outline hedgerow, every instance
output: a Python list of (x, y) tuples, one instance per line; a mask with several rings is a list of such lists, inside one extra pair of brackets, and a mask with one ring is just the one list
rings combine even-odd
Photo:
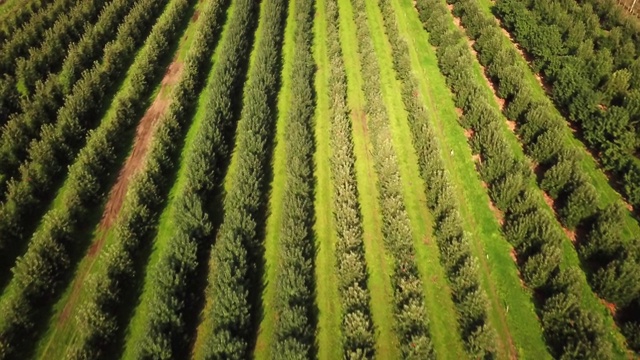
[[(209, 200), (215, 196), (224, 173), (224, 166), (229, 156), (233, 137), (229, 134), (238, 112), (240, 98), (236, 95), (240, 93), (251, 48), (251, 37), (257, 15), (258, 6), (254, 1), (244, 0), (235, 2), (232, 17), (219, 53), (219, 58), (214, 68), (212, 80), (207, 87), (208, 98), (206, 107), (207, 111), (195, 138), (195, 146), (186, 160), (186, 185), (177, 195), (171, 218), (174, 225), (173, 235), (165, 251), (160, 253), (158, 263), (150, 272), (149, 311), (145, 318), (145, 332), (136, 345), (136, 357), (143, 358), (174, 357), (187, 344), (185, 330), (186, 312), (195, 302), (194, 286), (199, 264), (199, 258), (213, 233), (212, 212)], [(223, 4), (216, 4), (216, 8), (210, 7), (209, 11), (216, 12), (217, 28), (221, 26)], [(208, 28), (202, 32), (210, 37), (215, 29)]]
[(416, 264), (410, 223), (403, 198), (397, 158), (392, 145), (390, 130), (387, 124), (388, 117), (382, 96), (380, 80), (380, 70), (367, 22), (365, 4), (363, 0), (352, 0), (355, 13), (355, 21), (357, 28), (358, 47), (364, 81), (363, 90), (367, 99), (365, 109), (369, 117), (368, 122), (373, 148), (373, 156), (376, 170), (379, 175), (378, 183), (380, 207), (382, 213), (384, 244), (395, 259), (392, 280), (394, 291), (395, 328), (399, 336), (401, 354), (405, 358), (421, 359), (436, 358), (428, 328), (428, 318), (424, 302), (422, 281), (419, 276)]
[(0, 25), (0, 43), (4, 43), (10, 35), (14, 33), (27, 22), (31, 19), (32, 16), (40, 11), (40, 10), (51, 2), (44, 0), (33, 0), (35, 1), (30, 1), (14, 9), (10, 15), (6, 15)]
[[(56, 179), (73, 160), (84, 142), (87, 130), (95, 124), (94, 119), (100, 116), (101, 108), (101, 101), (106, 99), (105, 89), (112, 88), (133, 59), (137, 49), (144, 39), (166, 2), (145, 0), (137, 4), (119, 28), (117, 40), (110, 43), (105, 49), (102, 63), (97, 63), (89, 70), (83, 73), (82, 77), (75, 85), (70, 95), (66, 98), (64, 106), (59, 110), (56, 123), (43, 126), (41, 139), (29, 146), (29, 160), (20, 167), (21, 178), (9, 181), (5, 200), (0, 207), (0, 255), (5, 266), (11, 266), (15, 257), (31, 234), (29, 230), (35, 220), (39, 218), (48, 202), (50, 193), (57, 183)], [(145, 76), (140, 75), (132, 83), (137, 87), (144, 86)], [(150, 70), (158, 70), (153, 63)], [(125, 108), (133, 104), (119, 104)]]
[[(130, 288), (128, 284), (138, 277), (132, 266), (138, 259), (137, 254), (143, 240), (152, 237), (164, 196), (170, 184), (165, 174), (174, 172), (178, 164), (175, 160), (180, 150), (180, 138), (184, 135), (192, 109), (204, 84), (204, 74), (210, 66), (210, 59), (220, 31), (225, 8), (229, 2), (222, 0), (210, 2), (201, 15), (195, 37), (185, 61), (181, 77), (174, 89), (168, 110), (161, 120), (149, 152), (144, 169), (133, 180), (118, 221), (115, 226), (115, 240), (98, 261), (104, 261), (101, 270), (89, 282), (89, 299), (82, 306), (76, 321), (80, 330), (79, 341), (68, 351), (67, 358), (76, 359), (91, 359), (108, 357), (109, 346), (114, 342), (114, 337), (122, 331), (119, 321), (122, 307), (127, 299), (124, 295)], [(150, 311), (147, 326), (149, 336), (155, 337), (148, 348), (145, 338), (136, 355), (140, 358), (171, 358), (184, 347), (186, 342), (181, 314), (184, 309), (186, 294), (196, 255), (193, 245), (188, 242), (188, 237), (180, 236), (170, 244), (170, 250), (162, 256), (157, 268), (153, 269), (151, 277), (155, 296), (151, 297)], [(179, 213), (187, 220), (200, 218), (192, 212)], [(243, 18), (241, 9), (236, 4), (236, 17)], [(174, 261), (182, 264), (173, 267)]]
[(355, 167), (355, 157), (352, 130), (347, 102), (347, 81), (342, 51), (339, 36), (339, 18), (337, 0), (326, 1), (328, 55), (330, 60), (329, 95), (331, 101), (331, 142), (332, 148), (331, 163), (333, 190), (333, 216), (337, 234), (336, 253), (336, 263), (342, 308), (341, 326), (345, 359), (368, 359), (375, 357), (375, 340), (373, 320), (371, 314), (370, 294), (367, 284), (368, 271), (365, 256), (362, 221)]
[(92, 133), (86, 146), (81, 151), (77, 161), (70, 168), (67, 183), (67, 190), (62, 199), (64, 207), (52, 209), (44, 218), (43, 225), (34, 235), (24, 256), (18, 260), (13, 270), (14, 276), (7, 289), (7, 295), (0, 304), (0, 309), (7, 311), (7, 315), (0, 322), (0, 356), (9, 356), (19, 348), (29, 344), (34, 338), (38, 315), (45, 311), (59, 293), (65, 279), (64, 274), (71, 268), (70, 255), (79, 244), (74, 240), (77, 230), (87, 219), (93, 208), (100, 200), (100, 195), (104, 190), (108, 172), (116, 157), (117, 151), (123, 148), (122, 136), (131, 126), (134, 119), (140, 116), (143, 111), (144, 99), (148, 98), (155, 82), (161, 73), (158, 72), (160, 61), (171, 49), (171, 41), (177, 40), (179, 34), (176, 30), (185, 17), (190, 4), (188, 0), (178, 0), (168, 11), (166, 15), (153, 29), (139, 61), (133, 64), (132, 87), (116, 100), (114, 118), (106, 120), (105, 124)]
[(74, 0), (55, 0), (46, 7), (41, 9), (38, 13), (32, 16), (27, 23), (8, 37), (0, 47), (0, 74), (12, 74), (15, 69), (15, 62), (19, 57), (27, 55), (30, 48), (40, 42), (46, 30), (50, 28), (62, 15), (70, 11), (77, 2)]
[[(593, 358), (604, 359), (612, 357), (611, 345), (608, 341), (602, 314), (585, 308), (582, 302), (582, 292), (585, 286), (579, 268), (575, 266), (560, 266), (562, 251), (561, 245), (565, 237), (562, 230), (549, 211), (545, 211), (545, 204), (535, 187), (533, 174), (528, 164), (513, 155), (501, 129), (503, 125), (498, 111), (490, 105), (491, 95), (481, 91), (473, 67), (474, 59), (460, 31), (449, 27), (437, 37), (448, 40), (432, 44), (436, 46), (439, 65), (455, 97), (456, 104), (463, 110), (462, 125), (474, 130), (474, 136), (471, 141), (472, 149), (481, 155), (479, 173), (489, 185), (489, 193), (495, 204), (504, 214), (503, 232), (515, 248), (522, 277), (527, 285), (536, 291), (540, 299), (540, 315), (546, 340), (555, 356), (565, 358)], [(452, 20), (450, 15), (444, 16), (445, 4), (437, 0), (420, 0), (417, 5), (423, 24), (428, 31), (442, 31), (441, 28), (431, 26), (434, 22)]]
[(212, 306), (203, 324), (210, 331), (203, 344), (204, 359), (243, 359), (248, 356), (251, 331), (256, 320), (251, 299), (257, 295), (257, 270), (260, 244), (258, 236), (266, 192), (265, 179), (270, 162), (270, 149), (269, 140), (272, 136), (276, 115), (275, 102), (277, 95), (280, 74), (281, 54), (286, 8), (286, 0), (271, 0), (263, 3), (262, 32), (256, 47), (254, 58), (244, 90), (242, 111), (236, 134), (235, 160), (237, 165), (232, 184), (224, 201), (224, 218), (212, 250), (212, 261), (215, 265), (209, 279), (207, 294)]
[[(104, 45), (115, 37), (118, 26), (135, 3), (135, 0), (115, 0), (103, 9), (95, 25), (88, 27), (79, 41), (71, 45), (62, 66), (61, 72), (57, 74), (50, 74), (42, 83), (38, 82), (33, 93), (28, 98), (22, 97), (18, 107), (18, 98), (17, 85), (14, 80), (10, 90), (16, 105), (7, 109), (6, 116), (12, 115), (4, 127), (0, 139), (0, 192), (4, 193), (6, 181), (17, 173), (19, 164), (26, 158), (28, 146), (31, 141), (38, 138), (38, 131), (43, 124), (49, 123), (55, 120), (58, 108), (62, 106), (65, 98), (71, 91), (73, 85), (78, 79), (83, 71), (91, 67), (93, 62), (100, 59)], [(5, 118), (0, 113), (0, 123), (4, 123)]]
[(32, 94), (37, 81), (44, 79), (48, 73), (57, 70), (65, 57), (70, 45), (78, 41), (86, 28), (90, 28), (98, 16), (112, 3), (105, 0), (93, 0), (82, 2), (58, 18), (51, 28), (46, 31), (42, 40), (38, 46), (30, 48), (28, 56), (17, 59), (15, 66), (17, 82), (24, 87), (23, 91), (27, 96)]
[(485, 358), (495, 356), (496, 347), (495, 340), (495, 330), (488, 322), (488, 298), (481, 286), (477, 258), (471, 254), (470, 240), (465, 234), (459, 212), (459, 204), (455, 201), (454, 191), (442, 161), (439, 156), (440, 150), (434, 134), (429, 124), (428, 115), (424, 106), (416, 95), (419, 91), (416, 78), (411, 69), (408, 44), (398, 33), (397, 19), (389, 0), (380, 0), (386, 32), (392, 47), (395, 71), (402, 84), (402, 98), (407, 113), (413, 141), (419, 161), (420, 172), (425, 181), (427, 194), (427, 202), (435, 217), (435, 231), (438, 241), (442, 263), (452, 286), (453, 299), (456, 306), (461, 334), (468, 352), (474, 358)]
[(640, 47), (638, 43), (638, 29), (629, 22), (620, 25), (619, 21), (602, 23), (591, 5), (599, 1), (585, 3), (554, 1), (549, 2), (500, 0), (496, 4), (496, 13), (518, 42), (534, 59), (534, 70), (541, 72), (550, 86), (552, 99), (567, 116), (581, 128), (586, 143), (596, 152), (603, 168), (614, 173), (626, 198), (635, 206), (640, 205), (640, 161), (634, 154), (640, 146), (638, 139), (640, 129), (635, 124), (640, 118), (640, 107), (636, 106), (640, 87)]
[[(540, 99), (532, 96), (530, 91), (525, 90), (527, 86), (522, 80), (525, 65), (513, 48), (507, 45), (497, 24), (483, 14), (473, 1), (462, 0), (455, 3), (455, 10), (473, 38), (477, 40), (476, 48), (488, 71), (498, 85), (498, 95), (513, 104), (517, 99), (516, 110), (510, 104), (504, 114), (514, 116), (520, 125), (519, 130), (520, 137), (529, 155), (546, 170), (542, 171), (541, 188), (557, 201), (558, 216), (565, 226), (572, 228), (580, 227), (581, 231), (579, 253), (593, 271), (587, 275), (591, 285), (600, 296), (622, 308), (628, 306), (635, 298), (640, 297), (640, 274), (631, 270), (640, 264), (639, 240), (623, 241), (620, 230), (624, 225), (624, 211), (620, 201), (603, 208), (598, 208), (598, 194), (588, 175), (579, 165), (580, 150), (562, 141), (564, 120), (553, 111), (552, 105), (546, 98)], [(605, 229), (618, 229), (603, 235)]]
[(285, 147), (287, 168), (282, 201), (282, 214), (279, 241), (279, 257), (276, 275), (274, 307), (276, 314), (271, 354), (273, 359), (306, 359), (312, 357), (315, 340), (315, 303), (314, 262), (315, 254), (313, 228), (314, 218), (314, 128), (313, 124), (315, 107), (314, 78), (315, 66), (312, 54), (314, 8), (312, 0), (296, 0), (295, 11), (296, 26), (292, 68), (290, 109), (287, 115), (285, 135)]

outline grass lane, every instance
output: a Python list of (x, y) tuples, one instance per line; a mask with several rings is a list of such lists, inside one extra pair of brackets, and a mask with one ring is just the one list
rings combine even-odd
[[(400, 32), (410, 43), (410, 56), (414, 71), (417, 75), (423, 99), (431, 116), (429, 117), (433, 129), (439, 135), (441, 156), (455, 188), (465, 229), (471, 235), (474, 253), (480, 262), (483, 284), (491, 300), (491, 319), (502, 338), (510, 334), (518, 351), (518, 358), (550, 359), (543, 339), (541, 327), (536, 315), (530, 292), (521, 286), (517, 267), (509, 255), (512, 247), (501, 234), (500, 226), (489, 208), (489, 197), (475, 169), (472, 153), (462, 129), (459, 125), (452, 96), (437, 65), (437, 58), (410, 0), (393, 0), (393, 4), (397, 14)], [(506, 317), (506, 328), (500, 319)]]
[(316, 336), (318, 349), (317, 358), (323, 360), (340, 359), (343, 353), (341, 327), (341, 309), (339, 301), (338, 281), (335, 264), (335, 245), (337, 241), (332, 214), (332, 200), (330, 130), (330, 101), (328, 91), (330, 71), (327, 50), (327, 29), (326, 6), (325, 0), (317, 0), (315, 10), (316, 14), (314, 28), (314, 53), (317, 66), (316, 79), (316, 117), (315, 122), (316, 150), (315, 163), (316, 189), (315, 209), (316, 221), (315, 225), (316, 243), (316, 301), (318, 308), (318, 327)]
[(403, 188), (404, 201), (411, 223), (418, 266), (423, 282), (425, 298), (430, 322), (430, 328), (436, 352), (442, 358), (458, 359), (466, 356), (458, 331), (452, 331), (453, 324), (457, 324), (457, 316), (444, 270), (440, 264), (438, 247), (432, 231), (433, 220), (426, 204), (425, 185), (420, 175), (417, 156), (413, 147), (410, 129), (400, 92), (401, 86), (396, 79), (393, 64), (392, 52), (384, 31), (384, 25), (380, 11), (375, 2), (366, 1), (368, 21), (381, 72), (381, 85), (388, 113), (395, 151), (398, 157), (398, 162)]
[(356, 159), (356, 173), (360, 203), (362, 211), (365, 248), (365, 256), (369, 271), (368, 287), (371, 293), (371, 310), (377, 336), (376, 341), (376, 356), (382, 359), (393, 359), (399, 357), (398, 340), (393, 329), (394, 318), (393, 309), (393, 291), (390, 279), (392, 267), (391, 260), (387, 257), (384, 247), (382, 232), (382, 221), (378, 201), (377, 179), (371, 154), (371, 148), (364, 110), (365, 99), (362, 89), (363, 82), (361, 72), (353, 11), (350, 0), (338, 0), (340, 20), (340, 37), (347, 76), (348, 103), (352, 113), (354, 148)]
[(292, 67), (295, 43), (296, 18), (295, 13), (295, 0), (290, 0), (284, 38), (283, 49), (282, 83), (278, 97), (278, 117), (276, 125), (276, 136), (272, 161), (273, 178), (270, 186), (269, 205), (269, 215), (267, 219), (266, 232), (264, 242), (264, 252), (265, 265), (263, 275), (263, 281), (264, 287), (262, 297), (263, 315), (259, 328), (254, 354), (255, 360), (267, 360), (273, 357), (271, 355), (275, 313), (274, 303), (276, 294), (276, 281), (279, 253), (279, 239), (281, 227), (282, 211), (282, 202), (286, 184), (286, 128), (291, 99), (291, 87)]

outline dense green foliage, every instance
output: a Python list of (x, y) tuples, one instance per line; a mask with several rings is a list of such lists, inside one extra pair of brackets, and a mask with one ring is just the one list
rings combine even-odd
[(30, 20), (33, 15), (37, 13), (50, 2), (46, 0), (33, 0), (25, 3), (13, 11), (10, 15), (6, 15), (2, 20), (2, 24), (0, 26), (0, 43), (4, 43), (10, 35), (14, 33), (22, 26)]
[[(38, 132), (43, 124), (52, 123), (56, 118), (56, 112), (63, 103), (65, 97), (71, 92), (73, 84), (79, 79), (83, 71), (91, 67), (94, 61), (99, 60), (105, 45), (115, 37), (118, 27), (127, 13), (135, 4), (137, 0), (115, 0), (105, 7), (96, 23), (92, 26), (88, 26), (79, 41), (71, 45), (62, 66), (60, 73), (48, 76), (42, 83), (38, 82), (35, 91), (27, 97), (23, 96), (19, 105), (8, 110), (6, 115), (13, 114), (3, 128), (0, 138), (0, 193), (4, 193), (6, 181), (17, 173), (19, 164), (26, 159), (29, 142), (38, 138)], [(17, 100), (17, 84), (12, 84), (10, 91), (16, 92), (12, 96)], [(45, 73), (41, 79), (45, 79)]]
[(489, 185), (491, 199), (504, 214), (503, 231), (516, 250), (521, 273), (525, 283), (540, 295), (540, 314), (546, 340), (555, 355), (567, 359), (599, 358), (604, 359), (611, 357), (611, 345), (607, 340), (602, 314), (587, 310), (581, 301), (584, 284), (578, 267), (561, 267), (563, 231), (550, 213), (545, 210), (544, 201), (533, 184), (533, 174), (528, 164), (513, 155), (504, 136), (502, 120), (497, 110), (491, 104), (491, 95), (482, 89), (473, 67), (474, 59), (460, 31), (449, 26), (452, 20), (444, 3), (437, 0), (423, 0), (418, 2), (418, 7), (424, 26), (434, 35), (430, 39), (437, 48), (439, 65), (455, 97), (456, 103), (465, 114), (461, 119), (463, 125), (475, 131), (471, 142), (473, 149), (481, 155), (479, 173)]
[[(104, 0), (80, 1), (77, 6), (57, 19), (53, 26), (45, 32), (44, 37), (38, 46), (30, 48), (28, 56), (16, 60), (16, 79), (19, 84), (25, 87), (22, 91), (29, 95), (33, 93), (37, 81), (46, 77), (48, 73), (57, 70), (65, 58), (69, 45), (79, 40), (87, 27), (91, 27), (101, 13), (101, 9), (107, 8), (111, 3)], [(116, 17), (111, 12), (109, 16)]]
[(638, 43), (638, 29), (631, 21), (624, 23), (608, 21), (601, 23), (591, 3), (582, 4), (578, 2), (533, 0), (529, 1), (501, 0), (496, 3), (496, 11), (502, 20), (504, 26), (511, 31), (518, 42), (534, 58), (534, 69), (543, 73), (547, 82), (551, 86), (553, 99), (569, 118), (580, 126), (587, 144), (597, 151), (604, 168), (615, 173), (628, 200), (635, 206), (640, 205), (640, 160), (633, 154), (640, 148), (638, 120), (640, 120), (640, 108), (636, 105), (640, 88), (640, 47)]
[(442, 264), (452, 285), (453, 299), (458, 311), (458, 318), (461, 334), (468, 352), (472, 358), (489, 358), (495, 356), (495, 331), (488, 322), (487, 315), (489, 305), (487, 296), (480, 284), (478, 261), (471, 253), (470, 240), (464, 231), (459, 212), (459, 205), (455, 199), (454, 191), (440, 156), (440, 149), (429, 123), (427, 112), (418, 97), (419, 91), (416, 78), (411, 69), (407, 42), (399, 36), (395, 15), (389, 0), (379, 0), (382, 6), (387, 35), (392, 46), (396, 73), (402, 84), (402, 99), (408, 114), (408, 120), (412, 133), (413, 141), (419, 161), (419, 167), (426, 186), (428, 205), (435, 217), (435, 231), (439, 246)]
[(314, 153), (315, 149), (313, 124), (315, 108), (314, 79), (315, 68), (311, 49), (313, 38), (313, 0), (296, 0), (295, 5), (296, 26), (292, 68), (290, 109), (287, 115), (285, 145), (287, 169), (283, 199), (279, 241), (279, 258), (276, 279), (276, 293), (274, 303), (276, 317), (271, 355), (272, 359), (305, 359), (312, 358), (315, 341), (315, 320), (314, 315), (317, 311), (314, 305), (315, 286), (314, 279), (314, 264), (315, 254), (313, 228), (314, 220)]
[(622, 204), (613, 204), (604, 209), (597, 209), (598, 195), (588, 175), (579, 165), (580, 149), (560, 140), (566, 133), (562, 132), (564, 120), (554, 112), (550, 101), (532, 96), (521, 76), (526, 65), (514, 49), (505, 40), (497, 24), (485, 15), (473, 1), (463, 0), (455, 2), (455, 11), (461, 18), (470, 36), (477, 41), (475, 45), (480, 59), (497, 85), (497, 93), (511, 104), (504, 110), (507, 116), (512, 116), (518, 120), (520, 137), (529, 155), (543, 168), (540, 186), (555, 200), (559, 219), (569, 228), (581, 227), (580, 240), (584, 249), (580, 249), (581, 256), (594, 271), (588, 278), (598, 294), (619, 307), (626, 307), (634, 299), (640, 297), (640, 275), (630, 269), (637, 269), (640, 262), (639, 240), (624, 241), (621, 237), (621, 229), (624, 225)]
[(204, 322), (211, 333), (205, 340), (204, 355), (206, 359), (243, 359), (248, 357), (251, 331), (256, 321), (253, 300), (258, 293), (260, 245), (259, 234), (263, 221), (263, 210), (265, 202), (267, 169), (270, 165), (271, 140), (277, 116), (275, 106), (280, 76), (281, 53), (286, 9), (286, 0), (266, 0), (263, 4), (261, 32), (254, 50), (255, 54), (244, 91), (241, 116), (236, 133), (235, 159), (237, 166), (232, 183), (224, 201), (224, 218), (212, 251), (212, 272), (209, 277), (208, 295), (212, 304), (210, 312)]
[[(171, 218), (174, 224), (173, 235), (166, 249), (160, 255), (157, 265), (151, 269), (148, 280), (151, 284), (148, 295), (149, 311), (144, 320), (145, 332), (136, 345), (136, 358), (177, 358), (190, 339), (185, 339), (185, 313), (195, 302), (197, 285), (195, 281), (202, 253), (213, 233), (212, 212), (209, 201), (215, 196), (220, 184), (231, 146), (231, 137), (228, 133), (237, 114), (239, 98), (234, 95), (240, 93), (251, 45), (251, 34), (258, 6), (249, 1), (236, 1), (233, 14), (214, 68), (212, 80), (207, 87), (207, 112), (196, 135), (193, 149), (186, 160), (186, 183), (176, 197)], [(217, 3), (215, 8), (209, 7), (209, 11), (216, 12), (216, 21), (220, 21), (224, 4)], [(208, 28), (202, 31), (210, 37), (217, 30)], [(204, 14), (210, 17), (214, 14)]]
[(385, 245), (394, 258), (394, 272), (392, 276), (396, 322), (395, 326), (400, 342), (400, 350), (404, 358), (417, 359), (436, 358), (428, 328), (428, 320), (422, 291), (423, 287), (416, 264), (410, 222), (404, 202), (397, 158), (393, 148), (392, 138), (388, 124), (388, 114), (382, 96), (380, 74), (380, 69), (368, 26), (364, 0), (353, 0), (357, 30), (358, 46), (364, 82), (363, 91), (367, 99), (365, 109), (368, 116), (367, 122), (371, 136), (371, 142), (373, 146), (373, 156), (378, 177), (379, 200), (383, 223), (383, 233)]
[(362, 215), (360, 207), (355, 168), (355, 157), (352, 130), (349, 111), (347, 105), (347, 81), (339, 34), (339, 21), (337, 1), (327, 1), (326, 11), (328, 24), (327, 35), (329, 62), (331, 67), (329, 81), (329, 97), (331, 101), (331, 139), (332, 151), (331, 162), (333, 189), (333, 216), (337, 234), (336, 255), (336, 263), (342, 308), (341, 324), (344, 350), (344, 358), (349, 360), (374, 358), (375, 354), (375, 344), (373, 320), (371, 316), (370, 295), (367, 285), (368, 274), (364, 246), (362, 222)]
[(31, 17), (28, 22), (8, 37), (0, 47), (0, 74), (13, 74), (16, 69), (15, 62), (19, 57), (27, 55), (31, 47), (37, 45), (42, 39), (47, 29), (53, 26), (63, 14), (69, 12), (78, 1), (73, 0), (57, 0), (50, 3), (50, 5), (42, 9)]
[(13, 270), (14, 276), (7, 289), (7, 296), (2, 299), (0, 308), (8, 314), (0, 323), (0, 356), (7, 356), (18, 347), (29, 343), (33, 336), (38, 314), (45, 310), (59, 292), (65, 278), (64, 274), (71, 267), (70, 255), (79, 244), (75, 241), (76, 232), (86, 219), (90, 210), (99, 201), (98, 196), (105, 188), (106, 174), (116, 157), (117, 152), (123, 146), (122, 137), (144, 110), (144, 99), (148, 97), (161, 72), (158, 72), (161, 62), (171, 49), (171, 41), (176, 41), (179, 34), (177, 30), (184, 19), (190, 4), (188, 0), (179, 0), (169, 9), (167, 13), (152, 31), (142, 54), (133, 65), (132, 78), (136, 80), (130, 89), (116, 99), (114, 118), (106, 120), (105, 124), (92, 133), (86, 146), (80, 152), (77, 162), (70, 168), (67, 183), (67, 189), (62, 200), (65, 205), (62, 209), (54, 209), (47, 214), (43, 225), (34, 235), (24, 256), (18, 260)]
[[(170, 105), (159, 126), (156, 137), (150, 148), (145, 167), (132, 181), (126, 202), (114, 230), (115, 240), (99, 260), (103, 262), (102, 269), (89, 282), (89, 299), (83, 306), (77, 319), (80, 337), (68, 354), (72, 359), (85, 359), (108, 358), (108, 350), (116, 335), (121, 333), (123, 327), (120, 322), (122, 309), (125, 303), (127, 290), (131, 290), (129, 283), (138, 277), (133, 265), (139, 258), (137, 254), (143, 240), (152, 236), (159, 211), (164, 201), (157, 194), (166, 194), (170, 185), (165, 174), (174, 172), (177, 166), (176, 156), (180, 150), (180, 139), (184, 134), (193, 107), (204, 84), (204, 74), (210, 66), (210, 58), (217, 41), (227, 1), (211, 1), (199, 16), (201, 23), (197, 29), (194, 41), (187, 56), (180, 79), (173, 91)], [(196, 255), (194, 248), (184, 236), (178, 236), (163, 255), (156, 268), (151, 270), (152, 294), (149, 315), (146, 326), (146, 337), (139, 346), (138, 358), (171, 359), (185, 346), (183, 312), (185, 306)], [(195, 218), (192, 212), (180, 213), (187, 221)]]
[[(62, 174), (73, 160), (84, 143), (88, 128), (96, 123), (95, 119), (101, 115), (101, 102), (108, 99), (104, 91), (115, 85), (116, 81), (132, 60), (156, 18), (166, 3), (162, 1), (146, 1), (138, 3), (119, 28), (116, 41), (110, 43), (105, 50), (103, 60), (84, 73), (65, 101), (65, 105), (59, 109), (56, 123), (43, 126), (41, 139), (31, 144), (29, 150), (29, 160), (20, 168), (21, 178), (9, 181), (5, 202), (0, 207), (0, 255), (5, 266), (11, 266), (17, 253), (23, 248), (31, 234), (34, 218), (41, 214), (50, 198), (50, 194), (58, 182), (56, 178)], [(135, 83), (145, 89), (149, 89), (149, 84), (144, 83), (149, 76), (158, 70), (157, 63), (143, 59)], [(163, 38), (153, 51), (166, 51)], [(123, 108), (128, 108), (135, 105), (124, 103), (117, 105)]]

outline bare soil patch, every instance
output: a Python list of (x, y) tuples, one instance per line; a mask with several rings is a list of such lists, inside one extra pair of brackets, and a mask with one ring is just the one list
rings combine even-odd
[(464, 130), (464, 134), (467, 139), (471, 139), (475, 134), (475, 131), (473, 129), (469, 128)]
[(159, 120), (166, 110), (169, 104), (169, 100), (165, 93), (167, 87), (176, 83), (180, 76), (182, 69), (182, 63), (174, 62), (168, 67), (161, 84), (161, 90), (138, 124), (134, 141), (133, 150), (120, 171), (118, 178), (111, 190), (98, 229), (100, 233), (98, 240), (93, 243), (88, 252), (91, 263), (86, 265), (76, 276), (71, 294), (57, 322), (57, 327), (65, 324), (69, 317), (71, 312), (78, 300), (79, 294), (85, 279), (103, 246), (106, 239), (106, 230), (112, 226), (118, 215), (124, 201), (130, 180), (141, 168), (144, 163), (152, 139)]
[(199, 12), (200, 11), (196, 10), (193, 15), (191, 19), (192, 22), (196, 22), (198, 20), (199, 16)]
[(157, 123), (168, 107), (169, 101), (165, 93), (167, 87), (176, 83), (182, 70), (182, 64), (174, 61), (167, 70), (161, 84), (162, 88), (158, 95), (141, 120), (138, 125), (134, 142), (133, 150), (121, 170), (116, 183), (112, 189), (99, 226), (101, 230), (107, 229), (112, 225), (118, 214), (123, 202), (130, 179), (133, 177), (142, 166), (146, 157)]
[(515, 121), (510, 120), (506, 120), (506, 123), (510, 131), (514, 133), (516, 132), (516, 125)]

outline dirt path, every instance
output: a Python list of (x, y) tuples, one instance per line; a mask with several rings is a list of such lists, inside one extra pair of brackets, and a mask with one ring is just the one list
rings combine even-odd
[(67, 321), (78, 300), (81, 289), (87, 276), (97, 259), (97, 255), (103, 247), (106, 239), (107, 230), (111, 227), (117, 218), (123, 204), (130, 180), (142, 167), (159, 120), (166, 110), (169, 104), (168, 87), (176, 83), (182, 71), (182, 63), (173, 62), (167, 69), (161, 84), (161, 90), (138, 124), (132, 152), (121, 169), (117, 180), (110, 192), (108, 200), (105, 206), (101, 221), (98, 226), (98, 240), (93, 243), (88, 252), (87, 257), (89, 261), (79, 272), (76, 276), (72, 291), (58, 320), (57, 327), (63, 326)]

